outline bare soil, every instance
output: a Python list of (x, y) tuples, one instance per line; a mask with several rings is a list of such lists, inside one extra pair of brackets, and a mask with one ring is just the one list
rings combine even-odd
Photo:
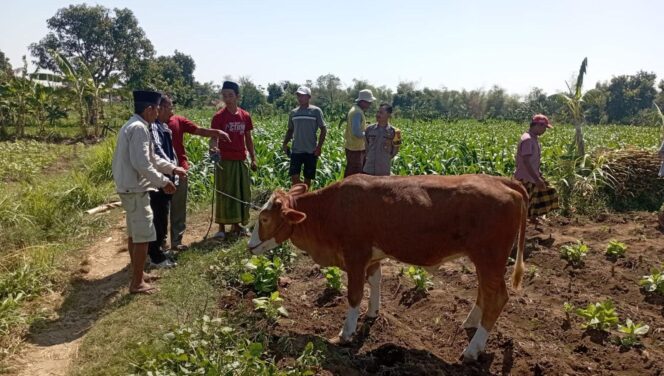
[[(649, 213), (631, 213), (606, 216), (593, 220), (557, 218), (545, 222), (541, 232), (529, 227), (526, 256), (526, 271), (522, 291), (510, 291), (511, 297), (489, 338), (485, 353), (476, 364), (461, 364), (459, 357), (473, 333), (467, 333), (461, 327), (475, 299), (477, 283), (472, 263), (466, 259), (458, 259), (442, 266), (434, 274), (434, 287), (425, 295), (414, 292), (412, 283), (399, 274), (403, 264), (390, 260), (383, 263), (382, 303), (379, 317), (373, 321), (360, 317), (357, 336), (349, 346), (340, 346), (326, 343), (328, 356), (323, 366), (323, 374), (348, 375), (584, 375), (659, 375), (664, 372), (664, 298), (645, 294), (638, 285), (639, 280), (664, 261), (664, 238), (657, 226), (657, 215)], [(300, 351), (308, 341), (335, 337), (340, 331), (347, 309), (346, 298), (326, 291), (324, 278), (309, 258), (303, 255), (288, 275), (289, 283), (280, 289), (290, 316), (280, 320), (275, 330), (277, 343), (290, 343), (293, 348)], [(625, 349), (616, 344), (617, 330), (606, 333), (581, 329), (582, 320), (573, 314), (568, 321), (562, 303), (569, 302), (579, 308), (608, 298), (614, 301), (622, 324), (627, 318), (650, 325), (642, 347)], [(582, 240), (592, 248), (582, 267), (574, 269), (559, 257), (560, 246)], [(607, 244), (612, 238), (628, 244), (627, 256), (612, 262), (603, 255)], [(366, 311), (368, 287), (361, 310)], [(284, 355), (283, 363), (293, 361)], [(511, 266), (505, 278), (511, 278)]]
[[(340, 346), (325, 342), (327, 353), (321, 374), (348, 375), (624, 375), (659, 375), (664, 373), (664, 298), (645, 294), (637, 285), (641, 277), (664, 261), (664, 237), (657, 227), (657, 216), (651, 213), (630, 213), (605, 216), (593, 220), (554, 218), (544, 223), (541, 233), (529, 227), (526, 257), (527, 270), (522, 291), (511, 291), (511, 298), (490, 336), (486, 351), (476, 364), (461, 364), (459, 357), (472, 334), (461, 329), (461, 324), (470, 310), (475, 297), (477, 284), (472, 263), (462, 258), (440, 267), (434, 274), (434, 287), (426, 295), (413, 291), (411, 282), (399, 274), (403, 264), (388, 259), (383, 265), (382, 304), (379, 317), (373, 321), (360, 317), (357, 336), (349, 346)], [(57, 312), (55, 316), (31, 329), (26, 349), (15, 363), (15, 375), (65, 375), (82, 338), (111, 303), (127, 293), (127, 256), (123, 223), (119, 222), (85, 252), (86, 256), (73, 274), (71, 288), (63, 293), (53, 294), (51, 301)], [(346, 314), (346, 298), (325, 289), (325, 281), (317, 266), (306, 256), (301, 256), (280, 287), (289, 316), (280, 320), (274, 330), (276, 359), (284, 364), (293, 363), (292, 354), (301, 352), (307, 342), (330, 338), (338, 334)], [(650, 325), (641, 348), (623, 349), (614, 343), (617, 331), (606, 334), (580, 329), (581, 320), (573, 315), (568, 322), (562, 308), (564, 301), (582, 307), (608, 298), (613, 299), (622, 323), (627, 318)], [(558, 254), (560, 246), (582, 240), (592, 248), (582, 268), (571, 268)], [(614, 262), (606, 259), (604, 251), (610, 238), (628, 244), (627, 256)], [(207, 228), (206, 216), (199, 215), (191, 219), (186, 241), (201, 238)], [(224, 297), (222, 309), (250, 305), (249, 296)], [(512, 275), (509, 266), (506, 279)], [(366, 310), (366, 298), (361, 309)]]

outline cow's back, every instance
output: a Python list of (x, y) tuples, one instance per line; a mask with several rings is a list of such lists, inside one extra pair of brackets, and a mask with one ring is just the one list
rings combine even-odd
[(330, 192), (333, 196), (329, 225), (341, 238), (365, 248), (369, 246), (405, 262), (423, 265), (433, 265), (438, 263), (441, 255), (464, 254), (470, 249), (485, 248), (491, 244), (504, 243), (506, 236), (514, 239), (519, 228), (523, 198), (515, 183), (505, 178), (483, 175), (440, 176), (436, 175), (378, 177), (363, 175), (354, 175), (330, 187)]

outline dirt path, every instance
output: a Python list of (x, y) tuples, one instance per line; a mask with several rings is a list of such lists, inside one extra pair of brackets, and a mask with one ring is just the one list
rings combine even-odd
[[(38, 327), (31, 328), (30, 334), (26, 340), (26, 346), (12, 368), (9, 374), (21, 376), (59, 376), (68, 374), (70, 365), (77, 355), (79, 346), (87, 333), (96, 322), (115, 301), (128, 294), (129, 268), (129, 257), (126, 251), (126, 228), (122, 209), (118, 208), (102, 215), (109, 215), (116, 219), (113, 226), (93, 244), (83, 251), (83, 257), (77, 270), (72, 270), (70, 287), (61, 293), (54, 293), (47, 299), (52, 307), (56, 307), (54, 316)], [(209, 213), (203, 211), (188, 218), (189, 225), (184, 240), (186, 244), (203, 237), (207, 231)]]
[[(53, 306), (57, 307), (55, 314), (38, 328), (31, 328), (31, 333), (26, 340), (27, 345), (19, 358), (15, 367), (15, 375), (65, 375), (71, 362), (76, 356), (79, 345), (87, 332), (110, 304), (126, 292), (128, 277), (128, 255), (126, 251), (125, 227), (123, 221), (118, 220), (116, 225), (110, 228), (108, 233), (84, 251), (84, 257), (77, 271), (72, 274), (71, 284), (65, 292), (52, 294), (51, 299)], [(116, 209), (110, 215), (121, 218), (121, 211)]]

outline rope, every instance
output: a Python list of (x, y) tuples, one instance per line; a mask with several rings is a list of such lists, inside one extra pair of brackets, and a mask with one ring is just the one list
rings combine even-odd
[[(211, 210), (210, 215), (209, 226), (205, 236), (204, 237), (204, 241), (208, 236), (212, 226), (214, 214), (215, 198), (215, 193), (220, 194), (241, 204), (255, 210), (261, 210), (262, 208), (250, 202), (244, 201), (236, 197), (216, 189), (216, 181), (217, 177), (213, 168), (213, 186), (211, 204)], [(221, 168), (219, 161), (211, 160), (214, 162), (212, 166)]]

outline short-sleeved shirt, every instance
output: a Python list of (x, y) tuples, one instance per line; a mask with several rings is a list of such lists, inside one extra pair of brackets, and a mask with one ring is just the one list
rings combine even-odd
[(233, 114), (224, 107), (213, 116), (210, 128), (219, 129), (229, 134), (230, 142), (218, 142), (218, 147), (221, 153), (221, 160), (246, 160), (247, 151), (245, 141), (245, 133), (251, 131), (253, 128), (251, 117), (248, 112), (238, 107), (237, 112)]
[[(661, 158), (664, 160), (664, 142), (663, 142), (659, 151), (660, 158)], [(664, 177), (664, 161), (663, 161), (661, 166), (660, 168), (659, 175), (660, 177)]]
[[(537, 183), (541, 175), (540, 167), (541, 157), (541, 148), (537, 136), (527, 132), (522, 135), (517, 149), (515, 178), (519, 180)], [(528, 160), (532, 166), (532, 170), (539, 176), (531, 176), (525, 166), (527, 162), (526, 161), (525, 156), (529, 156)]]
[(310, 105), (307, 109), (299, 107), (294, 109), (290, 112), (288, 124), (288, 130), (293, 129), (293, 136), (292, 153), (304, 153), (313, 154), (317, 143), (316, 134), (318, 130), (326, 127), (323, 118), (322, 111), (318, 107)]
[(187, 158), (184, 145), (184, 133), (194, 134), (197, 130), (198, 126), (188, 119), (182, 116), (174, 115), (168, 120), (168, 126), (172, 133), (172, 139), (179, 166), (187, 170), (189, 169), (188, 159)]
[(366, 159), (364, 164), (363, 171), (366, 174), (378, 176), (389, 176), (391, 168), (391, 160), (397, 154), (399, 147), (393, 144), (396, 133), (396, 129), (392, 125), (382, 126), (378, 126), (378, 124), (373, 124), (366, 128), (364, 132), (365, 136), (366, 150)]

